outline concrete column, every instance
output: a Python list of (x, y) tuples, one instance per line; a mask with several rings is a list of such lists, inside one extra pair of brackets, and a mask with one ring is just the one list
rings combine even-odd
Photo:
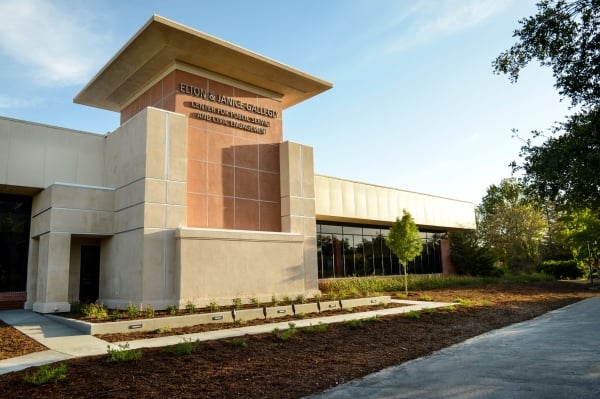
[(317, 248), (316, 243), (316, 224), (313, 151), (312, 147), (290, 142), (280, 143), (280, 176), (281, 198), (281, 216), (282, 232), (296, 233), (304, 235), (304, 284), (307, 295), (313, 295), (318, 292)]
[(38, 249), (37, 291), (36, 300), (33, 304), (33, 310), (42, 313), (65, 312), (70, 310), (70, 305), (68, 301), (70, 250), (71, 235), (68, 233), (50, 233), (40, 236)]
[(39, 243), (39, 239), (35, 239), (31, 238), (29, 244), (28, 256), (27, 277), (27, 298), (23, 308), (28, 309), (32, 309), (33, 305), (36, 301), (37, 297), (37, 275), (38, 263)]

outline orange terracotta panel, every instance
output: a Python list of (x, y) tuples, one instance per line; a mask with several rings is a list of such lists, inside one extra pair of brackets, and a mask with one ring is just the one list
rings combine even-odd
[(281, 218), (280, 214), (281, 210), (280, 203), (278, 202), (265, 202), (261, 201), (259, 205), (260, 207), (260, 231), (268, 231), (281, 232)]
[(173, 71), (166, 76), (165, 77), (162, 82), (163, 82), (163, 97), (165, 97), (174, 93), (177, 91), (177, 87), (176, 80), (177, 71)]
[(181, 112), (176, 110), (176, 98), (175, 94), (169, 94), (164, 97), (163, 102), (163, 106), (165, 110), (176, 112)]
[(276, 202), (280, 201), (281, 196), (280, 187), (280, 177), (279, 173), (262, 172), (262, 170), (259, 174), (259, 184), (260, 200), (270, 201), (274, 201)]
[(235, 198), (235, 229), (254, 230), (259, 230), (259, 201), (241, 199)]
[(234, 167), (218, 164), (208, 163), (207, 168), (208, 172), (207, 177), (207, 192), (212, 195), (234, 197)]
[(279, 173), (279, 144), (259, 144), (259, 170), (264, 171)]
[(238, 99), (247, 103), (255, 105), (258, 105), (258, 95), (254, 93), (242, 89), (236, 88), (234, 88), (234, 93), (233, 95)]
[(233, 147), (234, 143), (234, 139), (232, 135), (219, 133), (209, 130), (207, 133), (207, 159), (211, 162), (229, 165), (234, 165), (234, 152)]
[(259, 162), (259, 158), (258, 145), (254, 142), (247, 140), (241, 139), (236, 137), (235, 142), (234, 150), (235, 154), (235, 164), (236, 166), (254, 169), (258, 169)]
[(236, 198), (258, 199), (258, 170), (246, 169), (235, 167), (235, 194)]
[(160, 107), (162, 103), (163, 99), (163, 81), (161, 80), (151, 87), (149, 91), (150, 101), (150, 105), (157, 107)]
[(235, 213), (234, 209), (235, 205), (235, 201), (233, 197), (207, 196), (208, 204), (208, 228), (218, 228), (231, 229), (235, 228)]
[(206, 196), (202, 194), (187, 193), (187, 225), (190, 227), (207, 227), (207, 205)]
[(188, 193), (207, 193), (207, 166), (206, 162), (189, 159), (188, 160), (187, 188)]
[(224, 84), (210, 80), (208, 80), (208, 90), (219, 95), (224, 95), (228, 97), (232, 97), (234, 94), (233, 87), (229, 85)]
[(201, 129), (196, 128), (195, 126), (191, 126), (188, 130), (188, 160), (196, 160), (207, 161), (207, 144), (206, 133)]

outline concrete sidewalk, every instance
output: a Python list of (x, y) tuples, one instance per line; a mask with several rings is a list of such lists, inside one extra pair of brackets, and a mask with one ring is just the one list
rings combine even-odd
[(490, 399), (519, 398), (574, 398), (583, 399), (600, 398), (600, 297), (594, 297), (548, 313), (540, 317), (487, 333), (427, 356), (392, 367), (309, 398), (316, 399), (366, 398), (373, 399), (410, 398), (486, 398)]
[[(106, 354), (108, 346), (115, 347), (120, 343), (110, 344), (93, 336), (85, 334), (43, 315), (27, 310), (11, 310), (9, 311), (0, 311), (0, 319), (47, 347), (49, 350), (9, 359), (0, 360), (0, 374), (21, 370), (33, 366), (37, 366), (75, 357)], [(275, 328), (288, 329), (288, 321), (261, 325), (233, 328), (201, 333), (169, 336), (132, 341), (128, 342), (130, 348), (157, 347), (172, 345), (181, 342), (184, 338), (203, 341), (242, 336), (249, 334), (258, 334), (271, 332)], [(293, 320), (297, 327), (304, 327), (311, 324), (343, 322), (349, 320), (403, 313), (425, 309), (443, 307), (449, 303), (399, 300), (391, 300), (407, 306), (387, 308), (361, 313), (342, 313), (332, 316)]]

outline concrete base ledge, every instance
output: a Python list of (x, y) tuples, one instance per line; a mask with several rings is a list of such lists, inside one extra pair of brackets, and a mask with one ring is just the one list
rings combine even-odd
[(326, 301), (318, 303), (312, 303), (237, 310), (234, 312), (230, 311), (185, 315), (105, 322), (96, 323), (68, 318), (51, 314), (45, 315), (55, 321), (68, 326), (89, 335), (119, 333), (125, 333), (135, 331), (151, 331), (166, 327), (171, 328), (187, 327), (200, 324), (223, 323), (231, 323), (242, 320), (252, 320), (268, 318), (278, 318), (298, 314), (319, 313), (325, 311), (346, 309), (361, 306), (370, 306), (382, 303), (387, 304), (391, 302), (391, 298), (387, 296), (380, 296), (376, 297), (362, 298), (334, 301)]

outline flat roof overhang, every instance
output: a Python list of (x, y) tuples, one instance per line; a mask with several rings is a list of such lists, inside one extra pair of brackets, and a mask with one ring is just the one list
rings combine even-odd
[(80, 92), (74, 99), (76, 103), (119, 112), (154, 79), (171, 66), (178, 62), (198, 67), (280, 95), (283, 108), (287, 108), (332, 88), (332, 84), (268, 58), (191, 28), (154, 14), (150, 19), (94, 77)]

